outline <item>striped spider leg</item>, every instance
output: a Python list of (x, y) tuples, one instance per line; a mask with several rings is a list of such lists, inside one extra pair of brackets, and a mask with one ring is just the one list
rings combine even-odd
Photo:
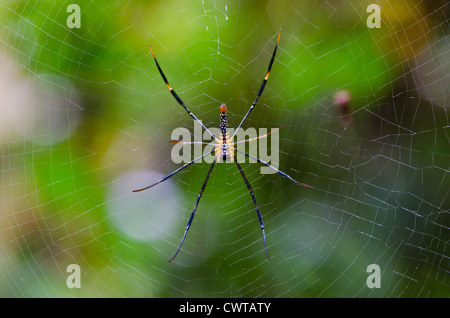
[[(220, 134), (219, 138), (215, 137), (197, 118), (185, 105), (181, 99), (170, 86), (166, 77), (158, 63), (152, 49), (150, 48), (151, 53), (161, 76), (169, 90), (178, 103), (182, 106), (191, 117), (200, 124), (213, 138), (215, 143), (212, 151), (202, 155), (185, 164), (176, 170), (162, 178), (158, 181), (141, 189), (133, 190), (133, 192), (139, 192), (150, 188), (168, 179), (180, 171), (206, 156), (214, 153), (214, 157), (203, 184), (198, 195), (194, 208), (189, 218), (181, 241), (174, 255), (168, 262), (172, 262), (178, 254), (181, 249), (194, 218), (198, 205), (209, 180), (216, 162), (234, 161), (248, 189), (255, 207), (258, 221), (262, 231), (264, 247), (267, 260), (270, 260), (267, 248), (265, 232), (265, 226), (253, 190), (238, 161), (235, 155), (235, 151), (255, 160), (259, 163), (269, 167), (282, 176), (304, 187), (311, 188), (311, 186), (301, 183), (297, 181), (285, 173), (279, 170), (268, 163), (256, 157), (250, 155), (235, 148), (234, 146), (240, 143), (247, 142), (251, 142), (266, 137), (282, 127), (276, 129), (265, 135), (237, 142), (233, 142), (235, 134), (242, 125), (256, 104), (264, 89), (270, 73), (275, 57), (280, 37), (281, 32), (279, 32), (277, 38), (276, 44), (265, 76), (254, 101), (232, 136), (230, 137), (228, 130), (227, 107), (224, 103), (220, 105)], [(205, 142), (185, 142), (174, 140), (169, 141), (173, 143), (189, 144), (193, 145), (198, 144), (210, 144)]]

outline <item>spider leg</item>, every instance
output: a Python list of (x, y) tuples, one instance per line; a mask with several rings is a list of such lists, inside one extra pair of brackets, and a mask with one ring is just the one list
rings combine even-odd
[(133, 190), (132, 192), (138, 192), (149, 189), (150, 188), (168, 179), (174, 175), (188, 166), (201, 159), (202, 158), (215, 152), (215, 148), (214, 150), (199, 157), (198, 157), (191, 161), (185, 164), (176, 170), (169, 174), (164, 177), (158, 181), (150, 185), (140, 189)]
[(277, 40), (271, 59), (268, 67), (266, 75), (263, 80), (259, 90), (255, 99), (253, 103), (250, 107), (249, 109), (231, 138), (232, 139), (241, 126), (248, 116), (249, 114), (253, 109), (257, 102), (259, 98), (262, 94), (269, 76), (275, 57), (280, 37), (281, 33), (279, 30)]
[(193, 145), (209, 145), (212, 143), (204, 142), (184, 142), (177, 140), (169, 140), (170, 143), (178, 144)]
[(216, 137), (211, 133), (209, 129), (205, 127), (201, 121), (189, 110), (181, 99), (172, 88), (169, 84), (169, 83), (157, 60), (151, 47), (152, 46), (149, 46), (152, 56), (155, 62), (159, 72), (169, 90), (178, 103), (182, 106), (191, 117), (196, 121), (214, 138)]
[(302, 183), (294, 179), (287, 174), (281, 171), (264, 161), (258, 158), (246, 153), (236, 149), (236, 151), (244, 155), (257, 161), (257, 162), (262, 164), (272, 169), (277, 173), (286, 178), (292, 181), (297, 184), (307, 188), (311, 188), (313, 187), (306, 184)]
[(188, 231), (192, 223), (194, 217), (200, 200), (205, 189), (216, 161), (215, 158), (211, 165), (205, 180), (198, 195), (198, 197), (194, 208), (187, 223), (181, 242), (176, 252), (173, 257), (169, 260), (169, 263), (173, 261), (179, 252), (183, 244)]
[(255, 198), (252, 188), (245, 175), (240, 165), (237, 160), (237, 158), (235, 155), (234, 160), (248, 189), (250, 193), (255, 206), (258, 220), (262, 231), (263, 237), (264, 247), (267, 259), (267, 260), (271, 261), (270, 260), (267, 249), (265, 233), (265, 226)]
[(236, 142), (232, 143), (231, 144), (231, 145), (235, 145), (243, 143), (250, 142), (260, 139), (265, 138), (271, 134), (277, 131), (282, 128), (284, 127), (282, 125), (281, 127), (271, 130), (272, 131), (264, 135), (257, 137), (249, 139)]

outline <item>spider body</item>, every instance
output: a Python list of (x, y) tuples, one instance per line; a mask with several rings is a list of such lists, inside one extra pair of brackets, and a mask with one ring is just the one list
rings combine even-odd
[(227, 106), (223, 103), (221, 104), (219, 109), (220, 111), (220, 125), (219, 127), (221, 132), (220, 137), (215, 139), (217, 144), (215, 149), (216, 155), (216, 160), (225, 162), (229, 160), (233, 160), (234, 156), (234, 148), (232, 145), (232, 140), (229, 135), (228, 130), (227, 110)]
[[(189, 218), (181, 241), (176, 252), (169, 262), (172, 262), (180, 251), (193, 220), (200, 200), (210, 177), (216, 162), (221, 162), (234, 161), (248, 189), (255, 207), (258, 221), (263, 235), (264, 250), (268, 261), (269, 255), (267, 249), (265, 231), (265, 227), (253, 190), (244, 173), (235, 155), (236, 151), (274, 170), (275, 172), (299, 185), (310, 188), (311, 186), (298, 182), (287, 174), (281, 171), (264, 161), (239, 150), (234, 147), (237, 143), (246, 142), (250, 142), (267, 136), (280, 128), (273, 130), (266, 135), (238, 142), (233, 142), (234, 136), (255, 106), (264, 89), (270, 73), (275, 57), (281, 33), (279, 31), (276, 43), (266, 74), (255, 99), (232, 136), (230, 137), (228, 129), (227, 107), (224, 103), (219, 106), (220, 114), (220, 137), (215, 137), (208, 128), (204, 126), (190, 110), (186, 106), (169, 84), (167, 79), (158, 62), (151, 47), (150, 51), (160, 74), (170, 92), (175, 99), (195, 121), (196, 121), (212, 136), (216, 143), (213, 150), (185, 164), (156, 182), (144, 188), (133, 190), (133, 192), (139, 192), (150, 188), (168, 179), (186, 167), (208, 155), (215, 153), (214, 158), (197, 198), (194, 208)], [(196, 144), (207, 144), (202, 142), (184, 142), (172, 140), (171, 143)]]

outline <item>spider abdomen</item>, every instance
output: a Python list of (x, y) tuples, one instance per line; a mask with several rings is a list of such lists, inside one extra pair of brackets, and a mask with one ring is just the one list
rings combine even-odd
[(227, 159), (231, 158), (231, 156), (229, 146), (228, 122), (227, 121), (227, 108), (226, 104), (222, 103), (220, 106), (220, 119), (221, 141), (221, 145), (220, 156), (222, 157), (222, 161), (227, 161)]

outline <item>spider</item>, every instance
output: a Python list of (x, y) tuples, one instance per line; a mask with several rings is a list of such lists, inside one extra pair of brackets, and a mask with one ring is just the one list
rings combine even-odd
[[(151, 53), (160, 74), (170, 92), (176, 100), (194, 120), (198, 122), (215, 140), (215, 146), (212, 151), (194, 159), (152, 184), (141, 189), (133, 190), (133, 192), (139, 192), (151, 188), (168, 179), (180, 171), (206, 156), (215, 153), (214, 158), (199, 193), (193, 210), (189, 218), (180, 244), (174, 255), (169, 261), (169, 263), (175, 259), (181, 249), (194, 218), (199, 202), (206, 187), (216, 162), (234, 161), (249, 191), (255, 207), (258, 221), (262, 232), (265, 253), (268, 261), (270, 260), (267, 248), (265, 232), (265, 227), (253, 190), (244, 173), (234, 153), (238, 152), (274, 170), (275, 172), (301, 186), (308, 188), (313, 188), (306, 184), (298, 182), (287, 174), (279, 170), (268, 163), (258, 158), (241, 151), (234, 147), (237, 143), (244, 142), (249, 142), (266, 137), (282, 127), (276, 129), (265, 135), (238, 142), (233, 142), (233, 138), (248, 116), (255, 106), (264, 89), (270, 73), (275, 57), (281, 33), (279, 30), (275, 47), (266, 74), (255, 99), (232, 136), (230, 137), (228, 130), (227, 107), (223, 102), (219, 107), (220, 113), (220, 138), (215, 137), (210, 131), (187, 107), (170, 85), (156, 58), (151, 46), (149, 46)], [(171, 140), (172, 143), (193, 144), (208, 144), (203, 142), (183, 142), (175, 140)]]

